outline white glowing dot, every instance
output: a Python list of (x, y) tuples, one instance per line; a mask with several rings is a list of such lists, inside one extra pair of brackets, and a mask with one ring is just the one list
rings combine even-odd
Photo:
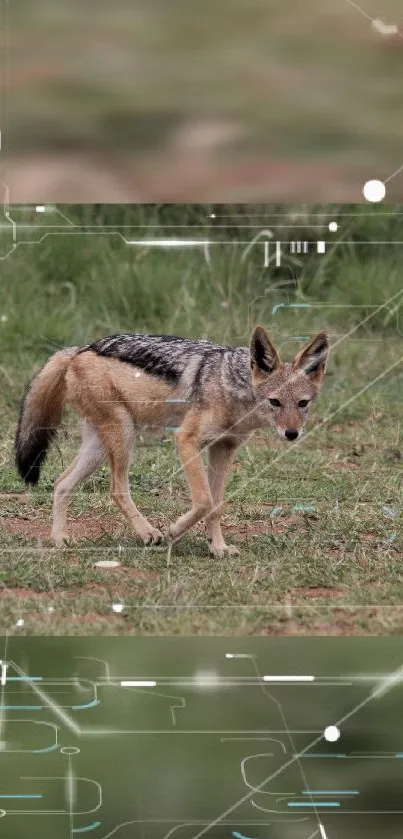
[(44, 205), (39, 205), (35, 207), (37, 213), (44, 213), (46, 209)]
[(328, 226), (330, 232), (336, 232), (338, 228), (338, 226), (337, 222), (330, 222)]
[(210, 215), (211, 218), (216, 218), (216, 214), (212, 213)]
[(329, 742), (336, 742), (340, 737), (340, 731), (337, 726), (331, 726), (333, 725), (329, 726), (325, 729), (324, 734), (325, 739)]
[(48, 608), (48, 612), (51, 613), (52, 613), (56, 610), (55, 609), (53, 606), (49, 606)]
[(136, 379), (137, 378), (141, 376), (141, 373), (140, 372), (136, 372), (135, 375)]
[(226, 653), (225, 656), (226, 658), (231, 659), (233, 658), (233, 654), (231, 653)]
[(2, 315), (1, 315), (0, 319), (2, 323), (6, 323), (8, 320), (8, 316), (4, 314)]
[(97, 567), (106, 568), (115, 568), (121, 565), (119, 561), (111, 560), (100, 560), (96, 562), (93, 564)]
[(120, 603), (115, 603), (117, 604), (112, 604), (112, 609), (114, 612), (119, 614), (123, 612), (124, 608), (124, 604)]
[(218, 686), (220, 679), (219, 674), (214, 671), (198, 671), (194, 676), (194, 681), (198, 688), (214, 688)]
[(383, 182), (379, 180), (371, 180), (366, 182), (363, 188), (363, 194), (366, 200), (372, 203), (377, 203), (383, 200), (387, 191)]
[(398, 34), (399, 31), (397, 25), (393, 24), (385, 24), (382, 20), (378, 19), (374, 19), (372, 22), (372, 27), (382, 35), (386, 36), (391, 35)]
[(25, 622), (24, 623), (24, 619), (18, 619), (16, 623), (17, 628), (19, 626), (23, 626)]

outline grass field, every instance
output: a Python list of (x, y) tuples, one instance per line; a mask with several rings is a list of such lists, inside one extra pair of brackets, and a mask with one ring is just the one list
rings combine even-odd
[[(44, 237), (38, 222), (12, 212), (17, 225), (17, 246), (3, 262), (0, 296), (0, 458), (0, 530), (1, 630), (28, 633), (61, 634), (389, 634), (403, 631), (402, 504), (402, 316), (401, 245), (372, 245), (370, 241), (391, 242), (399, 238), (399, 207), (368, 217), (366, 207), (261, 208), (261, 227), (283, 224), (274, 237), (299, 239), (331, 238), (324, 231), (329, 220), (338, 219), (339, 228), (325, 255), (295, 256), (280, 268), (263, 268), (263, 248), (244, 245), (256, 235), (251, 208), (229, 226), (222, 207), (213, 223), (205, 207), (60, 209), (39, 222), (54, 234)], [(201, 526), (190, 533), (168, 553), (165, 546), (145, 550), (130, 535), (108, 495), (108, 471), (103, 469), (76, 494), (70, 508), (71, 545), (59, 551), (49, 541), (51, 500), (54, 479), (75, 454), (79, 436), (77, 420), (67, 411), (57, 446), (52, 451), (38, 487), (26, 494), (14, 468), (12, 450), (19, 405), (26, 382), (58, 346), (84, 344), (98, 336), (121, 330), (174, 333), (245, 345), (250, 325), (263, 321), (286, 357), (294, 354), (304, 338), (321, 328), (328, 328), (333, 346), (327, 381), (305, 436), (299, 445), (286, 446), (269, 432), (260, 432), (240, 452), (229, 484), (224, 519), (225, 536), (242, 550), (240, 557), (219, 560), (209, 557)], [(131, 473), (132, 492), (140, 509), (162, 530), (189, 505), (187, 486), (174, 451), (172, 433), (162, 439), (140, 438)], [(186, 220), (220, 243), (211, 248), (210, 266), (199, 249), (155, 249), (131, 247), (104, 225), (118, 225), (128, 239), (177, 234)], [(120, 562), (113, 570), (94, 566), (101, 558)], [(3, 254), (9, 249), (9, 229), (2, 228)], [(114, 612), (113, 604), (123, 604), (121, 613)]]

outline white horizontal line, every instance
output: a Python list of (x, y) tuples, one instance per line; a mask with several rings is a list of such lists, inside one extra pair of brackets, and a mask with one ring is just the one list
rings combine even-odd
[(283, 675), (281, 676), (263, 676), (263, 681), (270, 682), (295, 682), (293, 681), (302, 682), (313, 682), (315, 679), (315, 677), (310, 675), (301, 676), (299, 675)]
[(149, 240), (143, 239), (145, 240), (125, 240), (128, 245), (135, 245), (147, 247), (179, 247), (205, 246), (211, 244), (211, 242), (204, 240), (175, 239), (153, 239)]
[(150, 680), (130, 680), (126, 681), (121, 681), (120, 684), (123, 687), (153, 687), (157, 685), (156, 681)]

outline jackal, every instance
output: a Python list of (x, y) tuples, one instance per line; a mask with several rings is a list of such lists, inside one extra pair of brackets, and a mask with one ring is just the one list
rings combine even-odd
[[(19, 473), (27, 484), (36, 484), (50, 444), (60, 423), (64, 405), (70, 404), (82, 417), (82, 444), (78, 454), (69, 467), (56, 479), (53, 503), (52, 541), (57, 547), (67, 540), (67, 509), (70, 497), (78, 485), (108, 460), (111, 472), (111, 496), (128, 520), (133, 531), (147, 544), (160, 542), (163, 536), (138, 510), (129, 493), (129, 471), (136, 432), (143, 427), (159, 430), (174, 426), (177, 448), (191, 492), (192, 507), (169, 526), (168, 539), (174, 541), (204, 518), (211, 553), (218, 555), (239, 553), (236, 548), (225, 543), (220, 523), (226, 485), (237, 448), (257, 429), (271, 426), (285, 440), (296, 440), (301, 434), (310, 409), (319, 391), (326, 369), (329, 346), (327, 335), (322, 331), (289, 363), (284, 363), (264, 328), (256, 325), (249, 347), (220, 346), (207, 341), (160, 335), (121, 334), (107, 337), (81, 348), (73, 347), (55, 353), (28, 387), (22, 404), (15, 445), (16, 463)], [(207, 472), (203, 460), (204, 448), (207, 452)]]

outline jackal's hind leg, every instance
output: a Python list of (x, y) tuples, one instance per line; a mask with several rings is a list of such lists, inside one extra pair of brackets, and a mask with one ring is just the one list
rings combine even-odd
[(206, 528), (210, 551), (214, 555), (219, 557), (225, 554), (230, 555), (236, 555), (240, 552), (235, 546), (227, 545), (224, 539), (221, 529), (221, 518), (225, 492), (231, 466), (235, 456), (236, 446), (231, 445), (224, 441), (218, 441), (209, 446), (208, 453), (208, 478), (214, 505), (212, 511), (206, 519)]
[(94, 428), (86, 420), (83, 424), (83, 440), (79, 453), (70, 465), (58, 478), (55, 483), (53, 506), (53, 521), (51, 539), (55, 546), (60, 547), (68, 540), (67, 523), (67, 510), (70, 499), (77, 486), (94, 472), (106, 460), (106, 453)]

